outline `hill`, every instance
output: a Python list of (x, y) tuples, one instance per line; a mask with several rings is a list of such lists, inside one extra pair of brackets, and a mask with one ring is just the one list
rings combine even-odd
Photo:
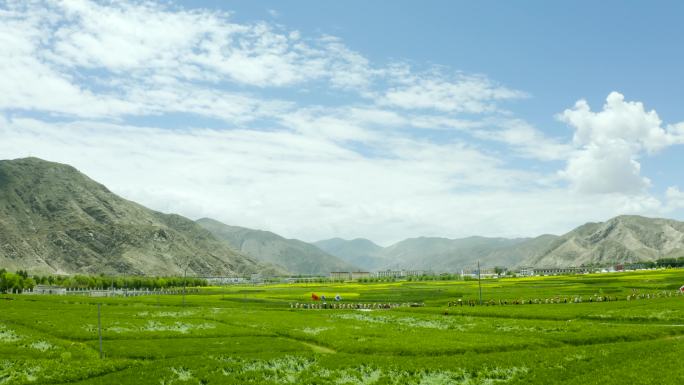
[(479, 260), (484, 266), (513, 266), (533, 255), (540, 255), (556, 237), (547, 235), (531, 239), (527, 238), (510, 239), (504, 238), (472, 237), (457, 239), (427, 237), (413, 238), (405, 240), (388, 247), (382, 251), (383, 258), (387, 261), (393, 261), (387, 266), (391, 268), (418, 269), (438, 271), (457, 271), (463, 268), (474, 267)]
[(55, 273), (60, 274), (83, 273), (170, 275), (182, 274), (186, 267), (189, 275), (211, 275), (254, 272), (262, 268), (255, 259), (233, 250), (193, 221), (178, 215), (159, 213), (118, 196), (70, 166), (34, 158), (0, 161), (0, 266), (10, 270), (23, 269), (33, 273)]
[(509, 266), (563, 267), (587, 265), (605, 265), (643, 261), (652, 261), (657, 259), (684, 256), (684, 223), (669, 219), (652, 218), (625, 215), (613, 218), (605, 222), (584, 224), (562, 236), (544, 235), (534, 238), (520, 238), (516, 239), (477, 237), (454, 239), (434, 237), (410, 238), (384, 248), (367, 250), (362, 247), (354, 247), (347, 241), (336, 239), (317, 242), (320, 247), (349, 261), (372, 260), (372, 265), (358, 263), (377, 270), (390, 269), (417, 269), (438, 271), (454, 271), (474, 266), (478, 260), (485, 266)]
[(347, 240), (339, 238), (333, 238), (331, 239), (314, 242), (315, 246), (332, 255), (336, 256), (349, 263), (367, 270), (376, 270), (385, 266), (386, 262), (381, 256), (382, 247), (367, 239), (359, 238), (351, 240)]
[(588, 223), (556, 239), (545, 253), (527, 258), (522, 264), (533, 266), (573, 266), (597, 264), (608, 264), (643, 261), (649, 261), (667, 257), (679, 257), (684, 256), (684, 223), (669, 219), (649, 218), (638, 216), (619, 216), (605, 222), (595, 223)]
[(196, 222), (208, 230), (216, 237), (227, 242), (233, 247), (261, 261), (277, 265), (294, 274), (315, 275), (326, 275), (332, 271), (349, 271), (359, 269), (354, 264), (346, 262), (339, 258), (329, 254), (311, 244), (295, 239), (287, 239), (271, 232), (258, 230), (235, 226), (230, 226), (215, 220), (204, 217)]
[(528, 258), (541, 255), (557, 237), (553, 235), (543, 235), (536, 238), (507, 239), (503, 238), (472, 237), (457, 239), (453, 239), (437, 237), (420, 237), (407, 239), (384, 248), (366, 239), (345, 240), (338, 238), (315, 242), (314, 244), (331, 254), (370, 270), (401, 269), (411, 269), (455, 272), (465, 268), (473, 267), (478, 261), (487, 266), (513, 266)]

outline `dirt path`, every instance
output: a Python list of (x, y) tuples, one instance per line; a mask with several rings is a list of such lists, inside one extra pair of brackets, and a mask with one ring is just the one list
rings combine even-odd
[(298, 339), (298, 342), (302, 343), (302, 344), (311, 348), (315, 353), (328, 354), (333, 354), (337, 353), (336, 351), (327, 347), (319, 345), (313, 344), (314, 343), (299, 341)]

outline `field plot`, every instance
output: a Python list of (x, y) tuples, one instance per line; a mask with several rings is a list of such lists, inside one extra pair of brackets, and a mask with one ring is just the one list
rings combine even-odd
[[(674, 294), (684, 282), (684, 270), (663, 270), (648, 272), (580, 276), (507, 279), (482, 281), (486, 306), (446, 306), (451, 301), (476, 299), (478, 288), (474, 281), (285, 285), (214, 288), (187, 297), (185, 307), (177, 296), (96, 299), (83, 297), (7, 295), (0, 298), (0, 384), (454, 384), (684, 384), (684, 365), (679, 364), (684, 351), (684, 297)], [(293, 309), (294, 304), (311, 304), (311, 292), (331, 298), (339, 294), (347, 304), (407, 303), (422, 302), (424, 307), (401, 306), (393, 309)], [(104, 359), (100, 359), (97, 324), (97, 302), (102, 303)]]

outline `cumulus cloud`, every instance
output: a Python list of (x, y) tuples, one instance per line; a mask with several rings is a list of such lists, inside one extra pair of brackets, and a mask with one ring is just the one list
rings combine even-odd
[(594, 193), (621, 193), (634, 194), (644, 192), (651, 184), (648, 178), (642, 176), (639, 158), (645, 155), (652, 154), (681, 140), (681, 134), (676, 128), (663, 128), (661, 119), (654, 110), (646, 111), (642, 103), (625, 101), (623, 95), (614, 91), (608, 95), (602, 111), (594, 112), (585, 100), (578, 101), (573, 108), (569, 109), (558, 115), (558, 119), (575, 129), (573, 141), (577, 149), (569, 158), (565, 169), (559, 174), (568, 180), (574, 188), (581, 192)]

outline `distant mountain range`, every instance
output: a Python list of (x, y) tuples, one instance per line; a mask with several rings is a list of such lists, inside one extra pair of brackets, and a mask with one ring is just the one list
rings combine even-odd
[(523, 261), (526, 265), (535, 266), (576, 266), (584, 264), (605, 264), (654, 260), (669, 257), (684, 257), (684, 223), (669, 219), (649, 218), (638, 216), (619, 216), (605, 222), (595, 223), (587, 223), (564, 235), (555, 239), (544, 252), (536, 256), (530, 256)]
[(119, 197), (70, 166), (31, 158), (0, 161), (0, 267), (12, 270), (23, 269), (35, 273), (59, 273), (178, 275), (187, 269), (190, 275), (218, 275), (251, 273), (324, 275), (331, 271), (402, 269), (417, 269), (439, 271), (455, 271), (473, 266), (479, 261), (485, 266), (572, 266), (643, 261), (684, 256), (684, 223), (667, 219), (656, 219), (637, 216), (620, 216), (601, 223), (588, 223), (562, 236), (548, 235), (519, 239), (473, 237), (454, 239), (431, 237), (410, 238), (384, 248), (366, 239), (346, 240), (337, 238), (311, 243), (285, 238), (270, 232), (228, 225), (205, 217), (196, 222), (178, 215), (160, 213)]
[(552, 235), (546, 235), (535, 238), (508, 239), (504, 238), (470, 237), (459, 239), (453, 239), (434, 237), (423, 237), (406, 239), (385, 248), (376, 245), (369, 252), (361, 248), (359, 253), (354, 254), (354, 245), (359, 244), (361, 240), (346, 241), (337, 239), (316, 242), (315, 244), (332, 254), (349, 261), (354, 261), (363, 268), (372, 270), (385, 269), (411, 269), (439, 271), (459, 271), (460, 269), (472, 267), (479, 261), (485, 266), (513, 266), (528, 258), (540, 256), (557, 237)]
[(346, 240), (339, 238), (331, 238), (333, 239), (324, 240), (313, 243), (314, 245), (328, 253), (338, 257), (356, 266), (361, 267), (366, 270), (375, 270), (383, 268), (387, 265), (387, 261), (381, 256), (384, 249), (382, 247), (367, 239), (359, 238), (352, 240)]
[(362, 240), (345, 241), (338, 238), (314, 243), (328, 252), (348, 261), (354, 261), (363, 268), (419, 269), (438, 271), (456, 271), (465, 267), (473, 267), (479, 260), (483, 266), (505, 266), (509, 267), (528, 266), (561, 267), (588, 265), (604, 265), (654, 260), (669, 257), (684, 257), (684, 223), (673, 220), (632, 216), (619, 216), (605, 222), (585, 224), (562, 236), (544, 235), (534, 238), (521, 238), (517, 239), (474, 237), (456, 239), (419, 237), (405, 240), (384, 248), (371, 248), (372, 252), (356, 247)]
[(257, 230), (234, 226), (230, 226), (209, 218), (204, 218), (197, 221), (199, 225), (210, 231), (215, 237), (228, 243), (234, 248), (263, 262), (268, 262), (280, 267), (284, 270), (297, 274), (314, 275), (326, 275), (332, 271), (347, 271), (360, 269), (353, 264), (327, 253), (313, 245), (296, 239), (286, 239), (272, 232)]

